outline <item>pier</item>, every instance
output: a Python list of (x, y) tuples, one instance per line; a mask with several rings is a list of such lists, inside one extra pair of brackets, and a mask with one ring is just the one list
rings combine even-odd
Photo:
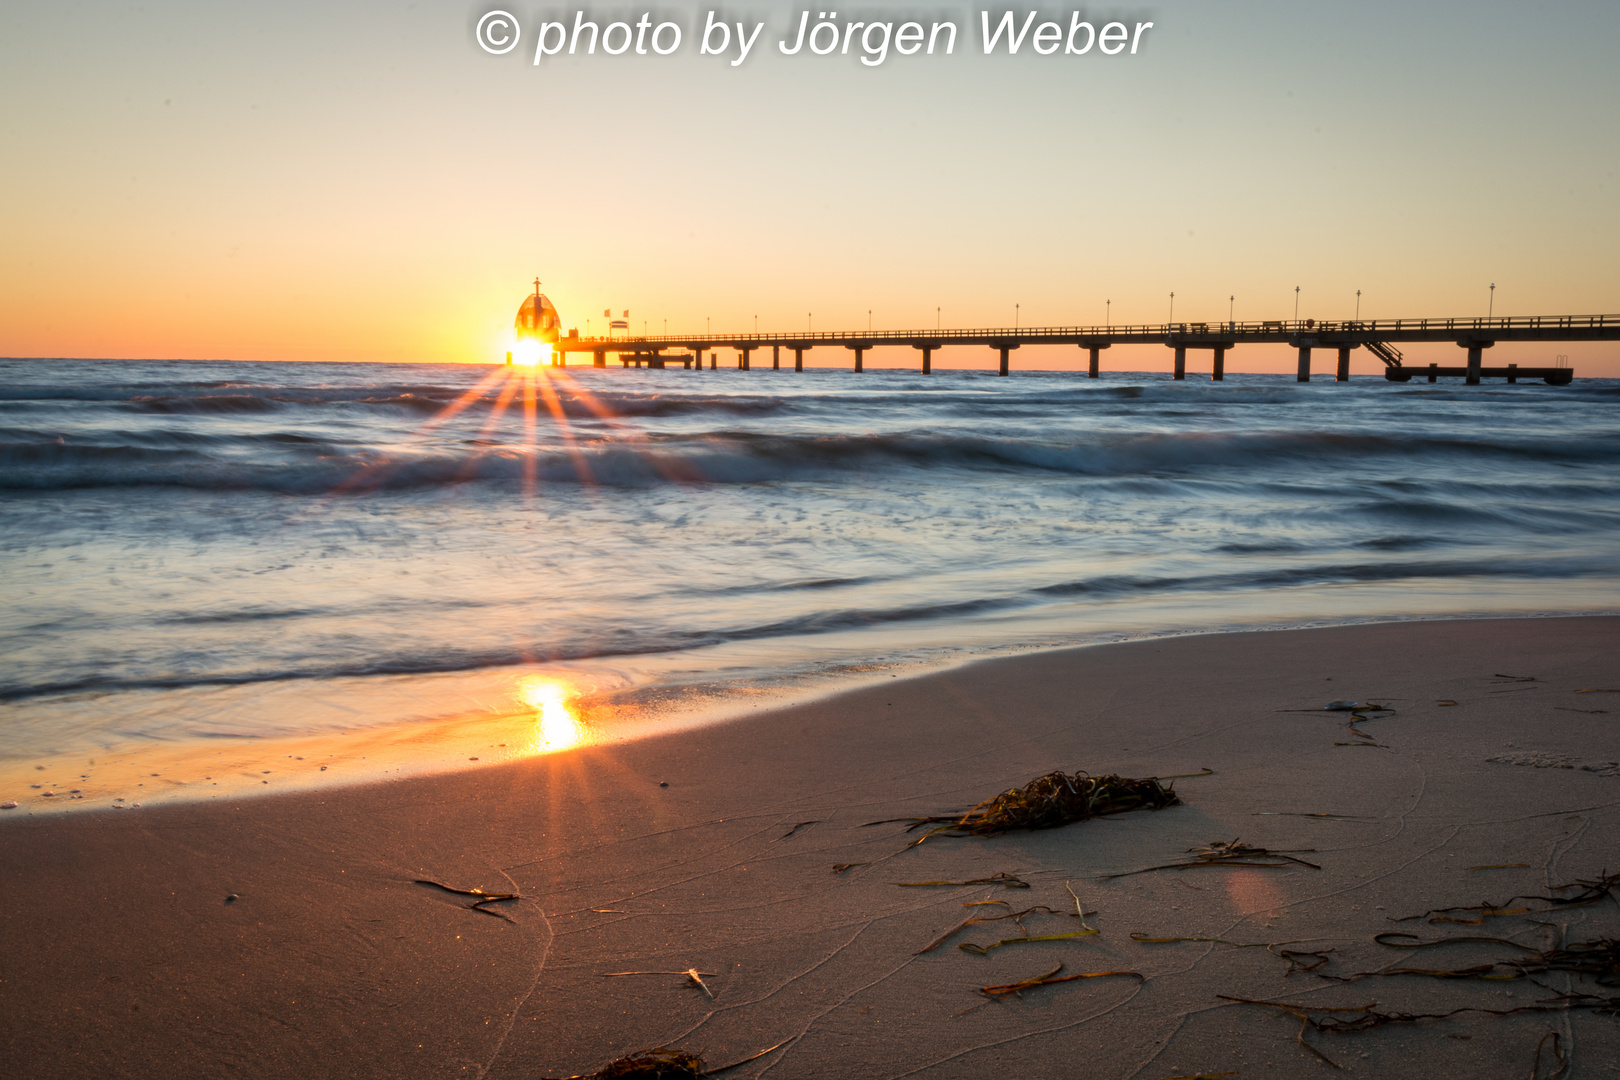
[[(1070, 345), (1087, 352), (1089, 378), (1100, 377), (1103, 351), (1117, 345), (1157, 345), (1174, 350), (1173, 379), (1186, 379), (1188, 351), (1209, 353), (1210, 379), (1223, 381), (1228, 353), (1242, 344), (1283, 344), (1298, 351), (1297, 381), (1310, 382), (1316, 352), (1333, 354), (1335, 381), (1348, 381), (1351, 352), (1363, 347), (1383, 361), (1385, 378), (1393, 382), (1461, 377), (1472, 386), (1489, 377), (1516, 381), (1538, 379), (1553, 385), (1567, 385), (1574, 377), (1568, 366), (1484, 366), (1483, 353), (1500, 342), (1620, 341), (1620, 315), (1327, 321), (1279, 320), (983, 329), (674, 335), (603, 338), (562, 337), (553, 347), (553, 364), (566, 365), (570, 354), (590, 355), (596, 367), (605, 367), (610, 354), (624, 366), (663, 368), (678, 364), (692, 371), (717, 368), (721, 351), (735, 352), (736, 368), (747, 370), (768, 351), (773, 371), (790, 361), (795, 371), (802, 371), (805, 352), (818, 348), (847, 350), (852, 370), (862, 372), (867, 352), (883, 347), (915, 350), (921, 374), (931, 374), (933, 353), (946, 346), (975, 346), (989, 349), (999, 375), (1009, 375), (1014, 351), (1025, 345)], [(1408, 365), (1397, 344), (1449, 342), (1465, 350), (1465, 362), (1457, 365)]]

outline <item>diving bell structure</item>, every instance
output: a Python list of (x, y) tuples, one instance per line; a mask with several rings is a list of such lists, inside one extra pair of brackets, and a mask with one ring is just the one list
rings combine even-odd
[(560, 335), (560, 318), (553, 304), (537, 287), (535, 292), (526, 297), (517, 314), (514, 324), (519, 341), (531, 339), (546, 343), (556, 343)]

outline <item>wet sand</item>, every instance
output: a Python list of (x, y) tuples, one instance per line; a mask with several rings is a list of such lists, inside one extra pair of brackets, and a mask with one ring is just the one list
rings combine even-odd
[[(788, 1046), (727, 1076), (1161, 1078), (1235, 1071), (1247, 1079), (1334, 1071), (1296, 1043), (1297, 1019), (1218, 995), (1410, 1012), (1512, 1008), (1591, 984), (1554, 974), (1536, 984), (1391, 976), (1344, 984), (1320, 978), (1398, 966), (1459, 968), (1518, 953), (1504, 944), (1462, 943), (1412, 953), (1375, 944), (1375, 933), (1490, 935), (1536, 949), (1620, 934), (1614, 900), (1548, 914), (1490, 916), (1478, 926), (1390, 918), (1493, 901), (1620, 869), (1620, 692), (1620, 673), (1620, 618), (1408, 623), (1146, 641), (997, 659), (701, 729), (449, 774), (294, 794), (0, 820), (0, 1059), (25, 1076), (570, 1076), (643, 1046), (680, 1045), (723, 1065), (788, 1039)], [(1609, 1075), (1620, 1055), (1615, 1019), (1582, 1011), (1458, 1017), (1306, 1039), (1352, 1075), (1526, 1077), (1543, 1036), (1556, 1032), (1577, 1077)], [(1053, 768), (1138, 776), (1214, 772), (1175, 782), (1183, 805), (995, 839), (934, 839), (908, 850), (904, 826), (866, 821), (955, 811)], [(931, 953), (917, 952), (994, 901), (1070, 911), (1069, 882), (1099, 934), (970, 954), (955, 946), (1019, 936), (1010, 922), (976, 924)], [(1174, 861), (1194, 846), (1237, 838), (1317, 864), (1115, 874)], [(1126, 970), (990, 1003), (975, 989), (1043, 974)], [(1321, 705), (1338, 698), (1391, 704), (1357, 735)], [(522, 896), (482, 912), (416, 878)], [(1034, 913), (1023, 924), (1031, 937), (1075, 930), (1068, 915)], [(900, 885), (981, 878), (1015, 874), (1031, 887)], [(1292, 974), (1283, 949), (1326, 955), (1318, 971)], [(1130, 935), (1230, 941), (1142, 943)]]

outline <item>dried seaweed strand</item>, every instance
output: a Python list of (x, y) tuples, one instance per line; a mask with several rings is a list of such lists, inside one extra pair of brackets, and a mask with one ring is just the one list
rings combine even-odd
[(1020, 929), (1024, 929), (1022, 921), (1024, 917), (1036, 912), (1044, 912), (1056, 915), (1067, 915), (1067, 913), (1055, 911), (1047, 906), (1040, 905), (996, 916), (979, 916), (968, 919), (937, 939), (914, 955), (921, 955), (940, 947), (961, 931), (974, 924), (1008, 920), (1013, 920)]
[(1260, 1006), (1297, 1017), (1302, 1021), (1296, 1040), (1300, 1046), (1334, 1068), (1342, 1068), (1305, 1039), (1306, 1030), (1341, 1034), (1359, 1032), (1390, 1024), (1437, 1020), (1472, 1012), (1500, 1016), (1528, 1013), (1566, 1012), (1584, 1008), (1604, 1009), (1620, 1007), (1620, 999), (1593, 998), (1591, 1002), (1570, 1000), (1565, 1002), (1528, 1005), (1502, 1010), (1471, 1006), (1440, 1013), (1384, 1013), (1376, 1011), (1377, 1001), (1358, 1007), (1315, 1007), (1221, 995), (1217, 995), (1220, 999), (1234, 1003)]
[(522, 899), (518, 893), (492, 893), (476, 888), (468, 890), (452, 887), (431, 879), (413, 879), (412, 883), (434, 887), (453, 894), (479, 898), (472, 904), (463, 906), (469, 910), (476, 910), (483, 914), (494, 915), (505, 918), (501, 913), (485, 910), (484, 905), (511, 900)]
[(1066, 879), (1065, 884), (1066, 890), (1074, 901), (1076, 909), (1076, 917), (1080, 919), (1081, 926), (1089, 930), (1091, 929), (1085, 921), (1085, 913), (1079, 897), (1072, 887), (1072, 881)]
[(1219, 866), (1249, 866), (1267, 868), (1282, 868), (1292, 864), (1320, 870), (1319, 865), (1293, 857), (1299, 853), (1312, 853), (1316, 849), (1295, 849), (1275, 852), (1267, 849), (1243, 844), (1239, 839), (1229, 841), (1215, 841), (1201, 847), (1187, 850), (1194, 855), (1193, 859), (1102, 876), (1104, 880), (1161, 870), (1175, 870)]
[(790, 1038), (740, 1060), (710, 1069), (704, 1075), (712, 1076), (736, 1068), (765, 1056), (795, 1040)]
[(1289, 963), (1289, 969), (1283, 974), (1287, 977), (1296, 974), (1307, 973), (1316, 971), (1330, 962), (1331, 955), (1335, 950), (1330, 949), (1318, 951), (1288, 950), (1286, 949), (1278, 950), (1268, 947), (1268, 951)]
[(1255, 812), (1250, 816), (1296, 816), (1312, 818), (1352, 820), (1361, 821), (1375, 821), (1372, 817), (1324, 813), (1288, 812)]
[(1458, 917), (1438, 915), (1428, 920), (1432, 924), (1446, 923), (1460, 925), (1481, 925), (1490, 917), (1519, 915), (1531, 913), (1529, 908), (1517, 908), (1511, 909), (1483, 906), (1478, 908), (1456, 910), (1472, 910), (1480, 912), (1480, 918), (1466, 919)]
[[(1387, 947), (1403, 949), (1419, 949), (1458, 943), (1492, 943), (1506, 945), (1529, 952), (1535, 952), (1532, 948), (1504, 938), (1475, 935), (1463, 935), (1429, 939), (1423, 939), (1415, 935), (1402, 932), (1386, 932), (1374, 936), (1373, 941)], [(1411, 939), (1406, 943), (1387, 939), (1398, 938)]]
[(1350, 983), (1372, 978), (1403, 976), (1409, 975), (1443, 979), (1475, 979), (1497, 981), (1514, 981), (1525, 977), (1523, 972), (1498, 973), (1496, 963), (1488, 963), (1460, 969), (1428, 969), (1405, 967), (1390, 968), (1377, 971), (1361, 972), (1346, 976), (1322, 976), (1334, 981)]
[(817, 820), (805, 821), (797, 823), (786, 833), (772, 843), (787, 839), (793, 836), (801, 830), (809, 827), (815, 824), (821, 823), (820, 819)]
[(1264, 943), (1240, 943), (1214, 937), (1151, 937), (1133, 931), (1129, 936), (1132, 940), (1146, 944), (1163, 944), (1188, 942), (1220, 944), (1235, 948), (1263, 948), (1289, 963), (1289, 969), (1284, 975), (1314, 971), (1328, 964), (1332, 950), (1312, 951), (1282, 949), (1281, 946), (1305, 943), (1314, 939), (1299, 939), (1287, 941)]
[(999, 872), (989, 877), (956, 881), (932, 881), (895, 883), (900, 887), (963, 886), (981, 884), (998, 885), (1010, 889), (1029, 889), (1032, 885), (1009, 873)]
[(1563, 1050), (1560, 1034), (1556, 1032), (1548, 1032), (1538, 1042), (1532, 1066), (1531, 1080), (1541, 1080), (1541, 1066), (1543, 1050), (1550, 1038), (1552, 1045), (1552, 1059), (1558, 1067), (1546, 1076), (1545, 1080), (1559, 1080), (1567, 1074), (1570, 1063)]
[[(1573, 896), (1519, 894), (1508, 898), (1499, 904), (1487, 903), (1472, 906), (1432, 909), (1424, 913), (1392, 920), (1398, 922), (1426, 919), (1432, 923), (1445, 922), (1466, 925), (1478, 925), (1490, 916), (1527, 914), (1592, 905), (1607, 897), (1612, 897), (1620, 886), (1620, 873), (1612, 874), (1605, 873), (1594, 879), (1577, 879), (1572, 882), (1551, 887), (1551, 892), (1556, 893), (1576, 890)], [(1518, 900), (1538, 901), (1550, 905), (1544, 909), (1512, 908), (1511, 904)], [(1461, 919), (1449, 913), (1478, 913), (1481, 917), (1477, 919)]]
[(1294, 939), (1277, 942), (1238, 943), (1219, 938), (1190, 936), (1184, 937), (1150, 937), (1133, 931), (1129, 936), (1134, 941), (1151, 944), (1190, 942), (1216, 943), (1238, 948), (1262, 948), (1271, 949), (1285, 945), (1306, 943), (1321, 939)]
[(1059, 973), (1064, 969), (1061, 964), (1045, 975), (1031, 978), (1012, 983), (980, 987), (977, 992), (993, 1000), (1004, 1000), (1009, 997), (1021, 997), (1023, 991), (1036, 988), (1081, 980), (1117, 976), (1129, 976), (1145, 982), (1145, 977), (1134, 971), (1103, 971), (1082, 973), (1064, 976)]
[(1029, 936), (1005, 939), (983, 946), (973, 943), (962, 943), (957, 948), (975, 955), (986, 955), (996, 949), (1006, 946), (1025, 943), (1046, 942), (1078, 938), (1100, 933), (1095, 929), (1085, 929), (1080, 931), (1055, 935)]
[(1517, 969), (1526, 975), (1560, 972), (1591, 976), (1599, 985), (1609, 987), (1620, 986), (1620, 939), (1596, 939), (1571, 943), (1562, 948), (1548, 950), (1529, 957), (1500, 961), (1502, 965)]

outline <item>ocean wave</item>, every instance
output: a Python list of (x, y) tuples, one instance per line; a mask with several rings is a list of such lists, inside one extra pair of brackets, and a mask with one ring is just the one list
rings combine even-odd
[[(444, 674), (523, 665), (674, 653), (737, 642), (812, 636), (854, 630), (868, 631), (932, 621), (959, 620), (1058, 603), (1190, 593), (1254, 592), (1265, 589), (1442, 579), (1501, 578), (1501, 570), (1477, 559), (1392, 562), (1327, 562), (1235, 572), (1179, 575), (1103, 575), (996, 593), (906, 604), (837, 606), (808, 611), (781, 619), (699, 627), (577, 625), (552, 641), (534, 641), (508, 648), (464, 648), (446, 645), (379, 651), (363, 657), (323, 649), (304, 660), (282, 657), (278, 665), (260, 669), (164, 675), (118, 672), (116, 663), (30, 680), (14, 669), (0, 679), (0, 701), (14, 702), (43, 697), (380, 676)], [(1512, 576), (1525, 579), (1577, 578), (1597, 571), (1572, 559), (1516, 560)], [(296, 610), (262, 610), (248, 614), (248, 621), (308, 615)]]
[[(337, 409), (361, 410), (424, 420), (454, 411), (468, 418), (485, 418), (498, 406), (500, 386), (492, 387), (465, 401), (468, 387), (412, 383), (347, 386), (306, 386), (260, 385), (211, 381), (187, 384), (153, 385), (69, 385), (0, 387), (0, 405), (97, 404), (127, 412), (162, 415), (241, 415), (313, 410), (316, 414)], [(578, 421), (695, 416), (771, 416), (795, 409), (796, 399), (768, 395), (630, 392), (552, 382), (541, 395), (540, 414)], [(517, 394), (501, 407), (515, 418), (522, 414), (522, 397)]]
[[(181, 446), (150, 445), (155, 439), (99, 442), (34, 439), (0, 442), (0, 490), (45, 490), (131, 486), (167, 486), (205, 490), (258, 490), (286, 493), (410, 490), (470, 482), (535, 482), (621, 487), (669, 484), (753, 484), (835, 477), (903, 468), (1038, 473), (1092, 477), (1204, 476), (1255, 482), (1269, 470), (1295, 471), (1302, 467), (1453, 470), (1460, 462), (1510, 459), (1518, 462), (1571, 464), (1620, 461), (1620, 447), (1605, 439), (1415, 438), (1327, 433), (1203, 433), (1096, 434), (1065, 442), (1031, 438), (899, 433), (768, 433), (731, 428), (700, 435), (610, 435), (567, 444), (477, 446), (454, 440), (427, 441), (420, 448), (389, 452), (366, 446), (342, 446), (286, 432), (250, 437), (222, 436), (215, 451), (188, 437)], [(1496, 513), (1450, 504), (1378, 498), (1364, 512), (1402, 517), (1467, 517)]]

